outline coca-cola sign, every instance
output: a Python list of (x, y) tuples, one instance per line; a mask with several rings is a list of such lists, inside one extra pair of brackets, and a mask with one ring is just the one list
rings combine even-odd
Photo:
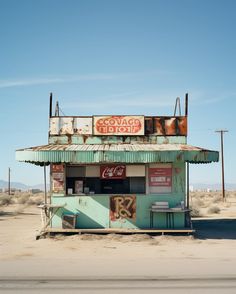
[(124, 179), (126, 176), (126, 166), (124, 165), (108, 165), (104, 166), (100, 166), (100, 178), (103, 179)]
[(144, 116), (101, 116), (103, 117), (98, 116), (94, 116), (94, 134), (97, 135), (144, 135)]

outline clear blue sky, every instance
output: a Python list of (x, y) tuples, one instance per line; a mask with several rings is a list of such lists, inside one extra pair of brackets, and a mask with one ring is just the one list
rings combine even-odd
[[(1, 103), (0, 120), (1, 144), (0, 179), (7, 180), (7, 168), (12, 167), (12, 180), (32, 184), (43, 183), (43, 169), (30, 164), (16, 162), (14, 151), (19, 148), (47, 144), (48, 120), (48, 103), (49, 93), (53, 91), (55, 99), (60, 100), (60, 106), (66, 115), (116, 114), (173, 115), (175, 97), (184, 97), (185, 92), (189, 92), (189, 144), (219, 151), (220, 145), (219, 136), (214, 131), (219, 128), (225, 128), (230, 131), (225, 136), (225, 172), (226, 182), (236, 183), (235, 172), (236, 161), (235, 142), (236, 127), (235, 123), (236, 105), (236, 16), (236, 1), (232, 0), (115, 0), (54, 0), (26, 1), (0, 0), (0, 34), (1, 38), (0, 57), (0, 99)], [(203, 165), (191, 165), (191, 182), (220, 183), (220, 163)]]

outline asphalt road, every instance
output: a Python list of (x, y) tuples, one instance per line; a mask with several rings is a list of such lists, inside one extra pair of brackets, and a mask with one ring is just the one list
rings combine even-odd
[(38, 278), (0, 279), (0, 293), (4, 293), (8, 294), (13, 293), (25, 294), (30, 293), (35, 294), (41, 293), (45, 294), (50, 293), (111, 293), (121, 293), (123, 294), (128, 293), (137, 293), (135, 294), (144, 293), (177, 293), (202, 294), (206, 293), (209, 294), (213, 293), (236, 294), (236, 278), (218, 277), (210, 278), (204, 277), (206, 278), (175, 278), (120, 278), (114, 279), (104, 278), (94, 279), (90, 278), (84, 279), (57, 279), (53, 278), (49, 279)]

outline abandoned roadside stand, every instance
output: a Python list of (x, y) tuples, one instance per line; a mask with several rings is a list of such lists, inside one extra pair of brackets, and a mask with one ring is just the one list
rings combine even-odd
[[(45, 203), (41, 205), (44, 223), (41, 233), (60, 232), (95, 232), (100, 233), (113, 232), (193, 232), (190, 215), (188, 183), (188, 164), (218, 162), (219, 152), (187, 145), (188, 94), (185, 97), (185, 114), (181, 116), (180, 109), (180, 98), (176, 99), (174, 116), (117, 115), (113, 116), (106, 115), (82, 116), (60, 116), (58, 102), (56, 106), (55, 115), (52, 115), (52, 95), (51, 93), (49, 111), (49, 144), (40, 146), (16, 150), (16, 160), (44, 166), (50, 165), (50, 195), (45, 191)], [(176, 115), (176, 111), (179, 106), (179, 115)]]

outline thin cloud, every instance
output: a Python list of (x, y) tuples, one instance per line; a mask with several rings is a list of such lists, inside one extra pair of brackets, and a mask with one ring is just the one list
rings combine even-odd
[(139, 72), (135, 72), (115, 74), (105, 74), (101, 73), (97, 74), (79, 75), (72, 75), (56, 77), (34, 78), (12, 79), (0, 80), (0, 88), (6, 88), (24, 86), (30, 86), (47, 84), (64, 83), (68, 83), (82, 81), (102, 81), (122, 79), (135, 79), (144, 78), (149, 76), (162, 75), (167, 74), (167, 72), (166, 71), (162, 71), (152, 70), (154, 71)]
[(86, 75), (82, 76), (72, 76), (68, 77), (48, 78), (43, 78), (23, 79), (4, 80), (0, 80), (0, 88), (5, 88), (21, 86), (30, 86), (47, 84), (64, 83), (80, 81), (99, 80), (106, 80), (111, 79), (114, 77), (107, 75)]

